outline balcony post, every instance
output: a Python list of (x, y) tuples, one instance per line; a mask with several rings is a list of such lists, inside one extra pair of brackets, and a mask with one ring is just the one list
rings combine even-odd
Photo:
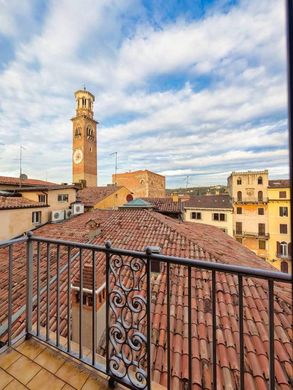
[(27, 231), (27, 251), (26, 258), (27, 256), (26, 277), (26, 338), (30, 338), (32, 330), (32, 308), (33, 286), (33, 242), (31, 238), (33, 234), (30, 230), (28, 233)]
[(151, 264), (152, 260), (151, 260), (153, 252), (157, 250), (153, 247), (148, 246), (145, 250), (147, 257), (146, 269), (147, 275), (147, 294), (146, 298), (147, 310), (147, 389), (151, 389), (151, 371), (152, 367), (151, 366), (152, 362), (151, 349), (151, 339), (152, 335), (151, 328), (152, 330), (151, 313)]

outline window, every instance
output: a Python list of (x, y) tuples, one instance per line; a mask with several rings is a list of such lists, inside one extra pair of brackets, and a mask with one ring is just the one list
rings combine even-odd
[(46, 203), (47, 201), (47, 196), (44, 194), (40, 195), (38, 195), (38, 201), (42, 203)]
[(282, 216), (288, 216), (288, 207), (279, 207), (279, 215)]
[(238, 201), (242, 201), (242, 193), (243, 192), (239, 191), (237, 193), (237, 199)]
[(77, 138), (81, 136), (81, 128), (76, 128), (75, 133), (75, 137), (77, 137)]
[(215, 221), (226, 221), (226, 214), (222, 213), (213, 213), (212, 215), (212, 219)]
[(236, 222), (236, 234), (242, 234), (242, 222)]
[(280, 224), (280, 233), (283, 234), (287, 234), (287, 224)]
[(58, 194), (58, 202), (68, 202), (68, 194)]
[(266, 241), (264, 240), (259, 240), (259, 249), (265, 250), (266, 248)]
[(41, 211), (34, 211), (36, 212), (32, 212), (32, 223), (37, 224), (41, 223)]
[(288, 267), (288, 263), (286, 261), (282, 261), (281, 264), (281, 272), (287, 273), (289, 272)]
[(93, 297), (92, 296), (88, 296), (88, 306), (93, 306)]
[(258, 184), (261, 184), (259, 185), (263, 184), (263, 179), (260, 175), (258, 178), (258, 182), (257, 180)]
[(258, 191), (258, 201), (263, 201), (263, 192), (262, 191)]
[(87, 136), (90, 137), (94, 137), (94, 133), (93, 129), (89, 126), (87, 128)]
[(237, 185), (241, 185), (242, 183), (242, 181), (240, 177), (238, 178), (237, 179)]
[(258, 208), (258, 215), (264, 215), (264, 208)]
[(237, 214), (242, 214), (242, 208), (241, 207), (237, 207)]
[(261, 235), (265, 235), (265, 224), (263, 223), (259, 223), (258, 226), (258, 234)]
[(201, 212), (191, 212), (191, 219), (201, 220)]
[(280, 254), (282, 256), (287, 256), (288, 254), (288, 246), (286, 242), (281, 242), (280, 245), (279, 249), (280, 249), (279, 255)]
[(280, 191), (279, 194), (279, 198), (286, 198), (286, 191)]

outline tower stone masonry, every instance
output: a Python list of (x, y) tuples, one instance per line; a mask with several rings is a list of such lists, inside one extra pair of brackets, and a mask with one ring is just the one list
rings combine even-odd
[(73, 183), (78, 183), (83, 182), (88, 187), (93, 187), (97, 186), (97, 135), (96, 130), (98, 122), (93, 119), (93, 106), (95, 99), (94, 95), (85, 89), (83, 90), (79, 90), (75, 92), (76, 108), (76, 116), (71, 119), (73, 124), (73, 142), (72, 167)]

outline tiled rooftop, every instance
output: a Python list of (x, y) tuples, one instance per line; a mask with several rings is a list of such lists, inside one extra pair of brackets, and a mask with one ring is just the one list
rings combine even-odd
[[(201, 224), (180, 222), (155, 212), (146, 210), (132, 210), (110, 211), (97, 210), (56, 225), (52, 224), (38, 228), (35, 234), (46, 237), (67, 239), (101, 245), (107, 240), (111, 241), (113, 246), (126, 249), (143, 250), (147, 246), (160, 246), (162, 254), (252, 267), (274, 270), (274, 268), (236, 241), (215, 227)], [(247, 389), (267, 389), (268, 367), (268, 283), (260, 279), (246, 277), (243, 282), (244, 298), (245, 383)], [(217, 277), (216, 289), (217, 293), (217, 371), (219, 388), (236, 389), (239, 376), (238, 286), (237, 276), (219, 273)], [(193, 389), (211, 389), (211, 334), (212, 324), (211, 301), (211, 273), (205, 270), (193, 269), (192, 274), (192, 337)], [(173, 266), (171, 270), (171, 341), (172, 389), (182, 390), (188, 377), (188, 343), (187, 332), (188, 322), (187, 269), (181, 266)], [(289, 287), (279, 283), (275, 283), (275, 322), (276, 378), (277, 388), (289, 390), (292, 382), (292, 299)], [(152, 336), (153, 380), (166, 386), (167, 371), (166, 360), (166, 271), (162, 266), (161, 273), (152, 275)], [(15, 254), (15, 263), (17, 270), (14, 280), (14, 310), (21, 309), (24, 304), (24, 290), (25, 262), (21, 251)], [(7, 284), (7, 261), (5, 262), (5, 250), (0, 250), (0, 279), (1, 283), (0, 304), (0, 324), (7, 311), (7, 297), (5, 291)], [(66, 320), (66, 275), (61, 275), (60, 288), (60, 325), (62, 337), (67, 335)], [(52, 303), (50, 317), (50, 330), (56, 331), (56, 292), (53, 283), (51, 291)], [(104, 256), (100, 253), (97, 257), (97, 274), (105, 274)], [(87, 223), (92, 220), (96, 221), (99, 226), (96, 236), (91, 235)], [(42, 263), (41, 279), (45, 278), (46, 261), (45, 254)], [(105, 338), (101, 338), (99, 353), (104, 354)], [(78, 273), (78, 264), (72, 265), (72, 278)], [(23, 317), (15, 325), (18, 331), (23, 329)], [(41, 319), (42, 326), (44, 326), (46, 314), (43, 308)], [(52, 263), (51, 273), (56, 272), (56, 263)], [(66, 259), (62, 257), (60, 267), (65, 264)]]
[(0, 210), (13, 209), (33, 208), (42, 207), (48, 207), (47, 203), (37, 202), (26, 199), (22, 197), (14, 197), (0, 196)]
[(108, 389), (108, 383), (106, 377), (68, 357), (60, 352), (38, 341), (33, 339), (23, 341), (16, 346), (1, 354), (0, 355), (0, 389), (11, 390), (25, 389), (36, 390), (68, 390), (72, 389), (93, 390), (97, 390)]
[(140, 199), (142, 199), (150, 203), (154, 206), (155, 210), (164, 213), (180, 213), (181, 211), (180, 206), (180, 202), (174, 202), (172, 198), (173, 197), (157, 198), (148, 198), (144, 197)]
[(286, 180), (280, 179), (278, 180), (269, 180), (269, 188), (289, 188), (290, 186), (290, 180)]
[(114, 186), (88, 187), (78, 191), (77, 195), (77, 199), (82, 202), (85, 206), (89, 207), (93, 207), (96, 204), (110, 195), (114, 193), (122, 187), (112, 185)]
[(48, 184), (46, 185), (38, 185), (22, 187), (21, 189), (17, 189), (13, 191), (17, 191), (22, 192), (37, 191), (59, 190), (66, 189), (75, 189), (79, 188), (75, 185), (61, 184)]
[(224, 209), (232, 209), (232, 204), (231, 199), (229, 195), (204, 195), (202, 196), (192, 196), (189, 201), (188, 201), (184, 203), (184, 207), (208, 208), (214, 209), (216, 208), (219, 209), (223, 208)]
[[(56, 185), (56, 183), (35, 179), (27, 178), (29, 179), (21, 179), (21, 184), (23, 186), (38, 186), (42, 185), (46, 186), (51, 185)], [(19, 185), (20, 181), (20, 180), (18, 177), (14, 177), (0, 176), (0, 185)]]

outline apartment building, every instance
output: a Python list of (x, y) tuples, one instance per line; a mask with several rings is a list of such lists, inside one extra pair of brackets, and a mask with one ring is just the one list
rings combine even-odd
[(231, 201), (229, 195), (204, 195), (202, 196), (197, 196), (191, 197), (189, 201), (184, 202), (184, 220), (188, 222), (194, 222), (202, 224), (206, 224), (211, 225), (217, 227), (229, 235), (233, 237), (233, 209)]
[(290, 214), (291, 211), (290, 206), (290, 184), (289, 180), (269, 180), (268, 193), (268, 211), (269, 219), (268, 221), (270, 234), (268, 244), (269, 244), (268, 257), (269, 261), (273, 263), (274, 266), (284, 272), (291, 273), (292, 271), (291, 248), (291, 237)]

